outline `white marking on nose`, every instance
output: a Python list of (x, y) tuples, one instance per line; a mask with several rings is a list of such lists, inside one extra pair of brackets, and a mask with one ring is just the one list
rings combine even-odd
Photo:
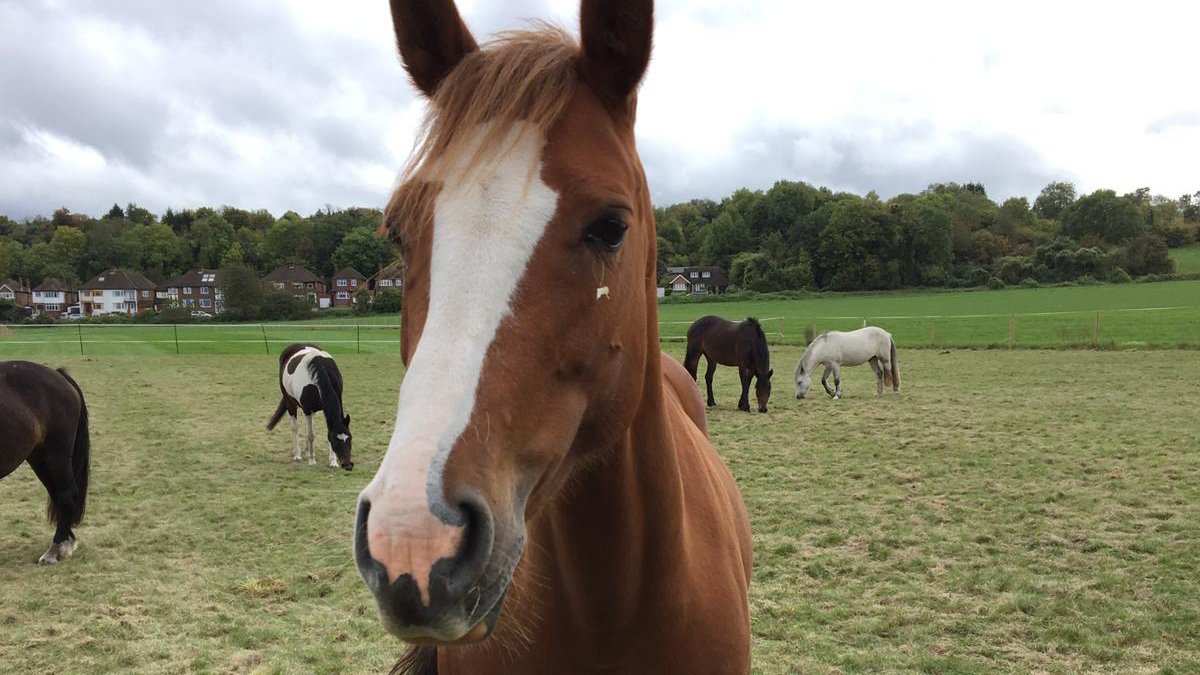
[[(501, 145), (509, 151), (471, 166), (464, 164), (476, 154), (471, 146), (462, 155), (463, 161), (443, 167), (441, 174), (448, 177), (434, 203), (428, 311), (420, 338), (400, 390), (396, 426), (380, 469), (362, 494), (372, 505), (368, 520), (368, 546), (372, 556), (386, 567), (391, 581), (405, 573), (412, 574), (424, 601), (428, 604), (428, 581), (433, 563), (456, 553), (467, 521), (458, 504), (446, 504), (443, 474), (451, 450), (471, 419), (484, 359), (503, 319), (511, 314), (510, 301), (556, 209), (559, 196), (540, 179), (540, 155), (545, 142), (540, 132), (523, 123), (515, 125)], [(487, 134), (486, 126), (475, 131), (476, 144)]]
[(337, 434), (336, 438), (344, 442), (350, 438), (351, 437), (347, 434), (343, 433), (338, 433), (340, 434)]
[(596, 288), (596, 300), (609, 297), (609, 287), (605, 286)]

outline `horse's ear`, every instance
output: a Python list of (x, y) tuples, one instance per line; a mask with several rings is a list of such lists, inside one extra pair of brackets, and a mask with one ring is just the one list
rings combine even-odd
[(467, 54), (478, 50), (478, 45), (458, 13), (453, 0), (391, 0), (390, 4), (397, 45), (404, 64), (414, 84), (427, 96), (432, 96), (441, 82)]
[(349, 415), (345, 415), (344, 420), (343, 419), (344, 423), (347, 427), (349, 427), (351, 420), (351, 419)]
[(653, 26), (653, 0), (582, 0), (581, 12), (582, 57), (580, 64), (581, 74), (600, 95), (614, 103), (624, 104), (635, 91), (647, 68), (651, 53)]
[(773, 369), (772, 369), (768, 371), (767, 375), (767, 379), (770, 379), (773, 375)]

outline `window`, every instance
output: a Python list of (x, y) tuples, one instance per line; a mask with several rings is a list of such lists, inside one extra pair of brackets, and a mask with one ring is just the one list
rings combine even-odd
[(392, 280), (388, 279), (382, 279), (377, 283), (381, 287), (392, 287)]
[(6, 290), (2, 290), (4, 291), (0, 291), (0, 298), (9, 299), (14, 299), (15, 295), (12, 291)]
[(704, 279), (706, 279), (711, 277), (711, 273), (708, 271), (704, 271), (702, 275)]
[(97, 303), (93, 303), (93, 310), (99, 311), (104, 309), (104, 304), (101, 302), (95, 302)]
[(193, 307), (194, 305), (194, 300), (190, 299), (185, 299), (183, 302), (183, 306), (186, 307)]
[(50, 304), (44, 305), (44, 310), (51, 312), (56, 312), (60, 311), (60, 304)]
[(209, 295), (209, 287), (205, 286), (201, 286), (203, 287), (200, 287), (200, 294), (203, 295)]
[(314, 288), (314, 284), (311, 282), (310, 281), (307, 285), (307, 288), (311, 289)]
[(336, 297), (340, 300), (349, 300), (350, 296), (349, 292), (345, 291), (338, 291)]
[(203, 273), (201, 281), (205, 283), (210, 283), (215, 282), (215, 273)]
[(303, 284), (300, 282), (293, 282), (293, 288), (299, 289), (303, 288)]
[(212, 305), (211, 300), (206, 298), (202, 298), (199, 302), (200, 307), (205, 308), (210, 308)]
[(353, 287), (357, 287), (357, 279), (352, 279), (351, 282), (351, 286)]
[(348, 281), (345, 279), (337, 279), (335, 284), (339, 287), (345, 287), (348, 285)]
[(183, 292), (186, 295), (191, 295), (192, 293), (192, 288), (190, 287), (184, 287)]
[(124, 309), (128, 312), (134, 312), (136, 309), (136, 303), (132, 302), (124, 302)]
[(690, 277), (694, 279), (697, 278), (698, 278), (698, 273), (694, 271), (690, 273)]
[(141, 293), (142, 298), (149, 298), (149, 291), (144, 289)]
[(274, 286), (277, 290), (283, 290), (285, 286), (285, 284), (281, 282), (276, 282), (275, 281)]

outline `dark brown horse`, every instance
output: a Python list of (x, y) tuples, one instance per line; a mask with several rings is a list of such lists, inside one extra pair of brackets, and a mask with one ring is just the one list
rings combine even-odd
[(766, 413), (771, 390), (771, 378), (773, 371), (770, 367), (768, 346), (765, 335), (757, 319), (751, 317), (742, 322), (732, 322), (716, 316), (706, 316), (699, 319), (690, 326), (687, 333), (687, 349), (683, 365), (695, 381), (700, 355), (705, 356), (707, 362), (706, 379), (709, 406), (716, 406), (712, 386), (714, 373), (718, 364), (738, 367), (743, 391), (738, 403), (738, 409), (749, 412), (749, 385), (754, 380), (759, 413)]
[(76, 547), (76, 538), (72, 528), (80, 523), (84, 512), (88, 488), (89, 460), (88, 412), (82, 392), (76, 382), (62, 368), (56, 371), (43, 365), (21, 361), (0, 362), (0, 479), (14, 471), (23, 461), (29, 464), (49, 494), (47, 513), (50, 520), (56, 523), (56, 531), (49, 549), (39, 558), (39, 564), (54, 564), (71, 556)]
[(552, 27), (511, 34), (480, 49), (450, 0), (392, 0), (398, 46), (413, 82), (431, 101), (423, 143), (388, 208), (384, 221), (407, 259), (402, 328), (403, 379), (394, 431), (378, 472), (360, 496), (355, 542), (356, 562), (374, 597), (385, 629), (418, 646), (398, 667), (403, 672), (454, 674), (748, 673), (750, 662), (748, 586), (752, 567), (748, 518), (735, 481), (702, 432), (703, 404), (685, 370), (658, 349), (654, 213), (634, 139), (636, 89), (649, 60), (653, 20), (650, 0), (583, 0), (582, 44)]

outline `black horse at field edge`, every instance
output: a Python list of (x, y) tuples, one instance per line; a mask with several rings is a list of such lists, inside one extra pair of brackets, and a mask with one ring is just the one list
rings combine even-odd
[(706, 377), (708, 406), (715, 406), (712, 383), (717, 364), (734, 366), (738, 367), (742, 386), (742, 392), (737, 409), (750, 412), (749, 387), (753, 378), (759, 412), (766, 413), (771, 390), (771, 378), (773, 371), (770, 367), (768, 346), (765, 335), (757, 319), (750, 317), (741, 322), (731, 322), (723, 318), (711, 315), (700, 318), (689, 327), (687, 334), (687, 349), (683, 365), (695, 381), (700, 357), (705, 356), (707, 363)]

